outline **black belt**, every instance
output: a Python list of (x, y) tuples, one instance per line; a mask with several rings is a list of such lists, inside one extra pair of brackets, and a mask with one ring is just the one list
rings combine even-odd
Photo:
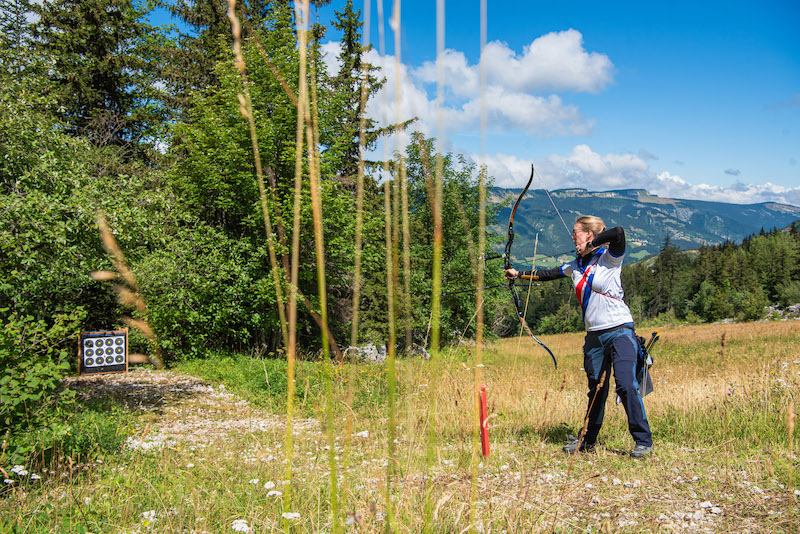
[(597, 336), (608, 333), (613, 332), (625, 328), (632, 329), (630, 330), (635, 331), (634, 328), (627, 324), (623, 324), (618, 326), (606, 329), (594, 331), (588, 331), (587, 334), (597, 335)]

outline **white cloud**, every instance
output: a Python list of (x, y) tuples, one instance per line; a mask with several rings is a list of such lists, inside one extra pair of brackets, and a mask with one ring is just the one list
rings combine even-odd
[[(488, 43), (483, 56), (487, 70), (487, 84), (485, 99), (488, 131), (516, 132), (533, 137), (589, 135), (595, 122), (583, 116), (577, 106), (565, 104), (558, 94), (542, 95), (542, 91), (575, 91), (598, 92), (612, 82), (613, 65), (606, 55), (584, 50), (582, 35), (575, 29), (540, 36), (518, 54), (502, 42)], [(455, 151), (448, 138), (449, 132), (478, 134), (481, 125), (480, 64), (470, 64), (463, 52), (447, 49), (439, 59), (444, 75), (445, 102), (440, 109), (436, 101), (437, 64), (429, 61), (416, 68), (397, 63), (395, 57), (372, 50), (366, 55), (366, 61), (381, 69), (377, 76), (386, 78), (385, 86), (368, 102), (367, 115), (384, 125), (415, 118), (420, 119), (410, 128), (429, 137), (435, 136), (445, 152)], [(536, 160), (537, 178), (532, 186), (559, 189), (575, 187), (596, 191), (619, 189), (644, 189), (661, 197), (706, 200), (737, 203), (781, 202), (800, 205), (800, 188), (787, 188), (771, 184), (719, 186), (689, 184), (682, 176), (651, 170), (648, 163), (659, 159), (645, 149), (636, 154), (598, 154), (585, 144), (578, 144), (567, 155), (555, 154)], [(484, 157), (490, 172), (500, 187), (519, 187), (529, 175), (531, 161), (507, 154), (497, 153)], [(326, 43), (322, 46), (328, 71), (332, 73), (338, 70), (339, 43)], [(397, 139), (387, 140), (386, 148), (379, 147), (373, 157), (383, 157), (384, 153), (405, 147), (409, 138), (406, 132)]]
[[(595, 122), (584, 117), (575, 105), (566, 105), (557, 94), (541, 95), (535, 91), (548, 90), (598, 91), (610, 82), (613, 65), (605, 55), (584, 51), (581, 33), (573, 30), (544, 35), (535, 40), (519, 56), (504, 43), (494, 42), (487, 45), (483, 58), (486, 62), (488, 83), (482, 105), (479, 77), (480, 64), (470, 64), (462, 51), (446, 50), (437, 61), (443, 71), (445, 98), (441, 108), (437, 105), (436, 84), (439, 77), (437, 62), (427, 62), (415, 69), (398, 63), (393, 55), (382, 56), (373, 49), (365, 57), (366, 61), (380, 69), (380, 76), (387, 78), (383, 88), (371, 98), (367, 110), (369, 116), (383, 123), (391, 123), (416, 117), (420, 120), (411, 129), (446, 139), (448, 133), (480, 129), (481, 106), (486, 105), (488, 129), (503, 131), (513, 130), (537, 137), (583, 135), (590, 134)], [(329, 42), (322, 46), (325, 65), (330, 73), (338, 71), (339, 44)], [(438, 131), (440, 123), (444, 131)]]
[[(487, 155), (484, 160), (491, 176), (495, 178), (495, 186), (514, 188), (520, 188), (529, 176), (531, 163), (535, 164), (537, 176), (531, 187), (535, 189), (544, 187), (550, 190), (570, 188), (582, 188), (591, 191), (600, 191), (626, 189), (644, 189), (663, 198), (675, 198), (746, 204), (773, 202), (800, 205), (800, 187), (788, 188), (769, 183), (763, 184), (733, 184), (729, 186), (714, 186), (706, 184), (692, 185), (681, 177), (667, 172), (658, 173), (650, 169), (644, 157), (631, 154), (597, 154), (586, 145), (576, 145), (568, 155), (552, 155), (534, 162), (506, 154)], [(471, 159), (476, 162), (482, 161), (478, 156), (472, 154)]]
[(536, 39), (524, 48), (523, 53), (519, 56), (504, 43), (496, 42), (488, 43), (484, 51), (483, 59), (486, 61), (487, 73), (490, 83), (522, 91), (540, 91), (545, 90), (598, 92), (611, 82), (613, 71), (613, 64), (605, 54), (586, 51), (583, 46), (583, 35), (575, 29), (550, 33)]
[(438, 65), (442, 67), (442, 78), (444, 83), (455, 96), (462, 97), (474, 97), (480, 95), (480, 80), (479, 65), (469, 65), (463, 52), (447, 49), (436, 62), (426, 62), (420, 67), (413, 71), (414, 77), (421, 82), (431, 84), (436, 84), (439, 78)]
[[(484, 49), (482, 60), (486, 67), (487, 85), (502, 87), (508, 91), (526, 93), (548, 91), (598, 92), (611, 82), (613, 74), (613, 64), (606, 55), (587, 51), (583, 48), (583, 38), (581, 32), (571, 29), (566, 31), (549, 33), (536, 39), (524, 48), (522, 54), (518, 54), (505, 43), (497, 41), (489, 42)], [(478, 97), (480, 89), (480, 64), (470, 65), (462, 52), (447, 49), (436, 62), (425, 62), (413, 75), (422, 82), (431, 84), (436, 83), (439, 77), (437, 64), (442, 66), (444, 82), (454, 95), (464, 97)]]

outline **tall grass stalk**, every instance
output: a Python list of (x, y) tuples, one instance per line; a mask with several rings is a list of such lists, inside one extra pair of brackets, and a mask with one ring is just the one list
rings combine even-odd
[[(442, 136), (444, 132), (443, 123), (444, 55), (444, 1), (437, 0), (437, 127), (440, 135), (436, 142), (436, 155), (435, 159), (433, 193), (431, 197), (433, 226), (433, 239), (431, 285), (431, 328), (430, 349), (432, 373), (427, 383), (430, 391), (430, 397), (426, 420), (426, 471), (430, 471), (434, 462), (438, 439), (437, 430), (439, 422), (438, 411), (438, 401), (440, 382), (437, 378), (440, 364), (441, 291), (442, 247), (443, 234), (442, 217), (443, 193), (443, 173)], [(424, 532), (431, 532), (433, 527), (433, 496), (432, 481), (427, 479), (424, 507)]]
[(235, 65), (240, 74), (242, 81), (242, 92), (239, 96), (240, 104), (240, 112), (248, 122), (250, 134), (261, 208), (267, 240), (269, 256), (281, 328), (282, 342), (285, 347), (288, 337), (288, 327), (282, 287), (275, 246), (269, 206), (267, 197), (256, 127), (253, 111), (249, 81), (247, 77), (246, 66), (242, 52), (241, 33), (241, 25), (235, 12), (236, 0), (229, 0), (228, 9), (228, 16), (231, 22)]
[(388, 405), (387, 452), (387, 461), (385, 495), (385, 500), (387, 520), (386, 525), (387, 531), (394, 531), (394, 524), (396, 520), (393, 502), (393, 498), (396, 469), (396, 442), (396, 407), (395, 390), (396, 386), (395, 365), (396, 324), (395, 319), (395, 292), (393, 270), (393, 259), (391, 193), (391, 187), (388, 179), (384, 184), (386, 267), (388, 328), (387, 365)]
[[(305, 114), (308, 97), (306, 80), (307, 72), (306, 54), (307, 50), (308, 10), (308, 2), (295, 3), (299, 58), (299, 78), (295, 152), (295, 178), (294, 191), (290, 289), (288, 307), (289, 342), (287, 349), (287, 380), (288, 384), (286, 414), (286, 425), (284, 445), (287, 456), (284, 480), (287, 492), (283, 507), (285, 515), (292, 512), (293, 476), (292, 468), (294, 443), (293, 438), (294, 399), (295, 391), (295, 365), (297, 345), (297, 300), (299, 277), (300, 232), (303, 166), (303, 137), (306, 118)], [(284, 515), (283, 527), (288, 530), (291, 525)]]
[[(360, 83), (359, 120), (359, 139), (357, 173), (356, 190), (356, 210), (353, 287), (351, 319), (350, 347), (357, 347), (359, 340), (358, 330), (361, 293), (362, 256), (363, 251), (364, 187), (365, 164), (364, 155), (366, 148), (366, 106), (368, 98), (368, 90), (367, 83), (369, 76), (368, 66), (363, 63)], [(354, 397), (353, 391), (356, 371), (357, 352), (354, 350), (350, 355), (347, 378), (346, 394), (344, 403), (346, 407), (345, 444), (345, 469), (349, 467), (352, 442), (353, 424), (354, 415), (352, 409)], [(370, 24), (370, 8), (371, 2), (367, 2), (365, 6), (364, 21), (364, 29), (361, 48), (363, 52), (369, 46)], [(347, 486), (343, 485), (342, 491), (346, 492)]]
[[(332, 362), (330, 356), (327, 311), (327, 299), (323, 215), (320, 193), (321, 183), (320, 155), (318, 150), (319, 142), (318, 103), (316, 95), (316, 62), (312, 61), (310, 68), (311, 72), (311, 110), (306, 102), (306, 107), (312, 118), (311, 124), (306, 124), (306, 135), (308, 144), (310, 189), (312, 208), (320, 313), (322, 326), (322, 357), (325, 365), (326, 405), (326, 432), (328, 439), (328, 450), (331, 522), (334, 534), (342, 531), (339, 509), (338, 475), (334, 418), (334, 401), (332, 381)], [(307, 1), (301, 4), (304, 17), (309, 17)], [(307, 81), (300, 79), (304, 85)]]
[(99, 210), (96, 214), (96, 222), (104, 248), (109, 255), (116, 272), (104, 271), (93, 271), (92, 278), (97, 281), (113, 281), (119, 303), (137, 312), (142, 319), (124, 317), (123, 321), (129, 326), (138, 329), (150, 343), (151, 353), (148, 357), (151, 364), (158, 369), (164, 369), (164, 363), (159, 343), (154, 331), (150, 325), (146, 303), (140, 293), (136, 277), (130, 269), (124, 254), (120, 248), (103, 212)]
[[(384, 139), (383, 169), (385, 178), (384, 185), (385, 258), (387, 301), (387, 315), (388, 331), (386, 369), (387, 392), (388, 396), (386, 408), (387, 414), (386, 470), (385, 475), (384, 497), (386, 518), (385, 527), (386, 532), (395, 532), (397, 519), (394, 502), (397, 467), (396, 452), (396, 400), (395, 396), (396, 382), (396, 306), (397, 287), (395, 252), (396, 241), (393, 220), (393, 198), (397, 196), (396, 185), (390, 183), (388, 178), (390, 174), (388, 144)], [(385, 57), (385, 42), (384, 9), (383, 0), (377, 0), (379, 44), (380, 56)], [(388, 102), (384, 93), (382, 104), (382, 115), (387, 118)], [(391, 188), (395, 187), (394, 196)]]

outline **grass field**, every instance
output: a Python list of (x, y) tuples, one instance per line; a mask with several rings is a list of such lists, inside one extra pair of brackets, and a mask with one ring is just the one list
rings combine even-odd
[[(578, 435), (586, 402), (580, 334), (542, 337), (560, 361), (555, 371), (548, 355), (528, 339), (505, 339), (485, 346), (480, 366), (475, 366), (475, 347), (444, 348), (438, 361), (396, 360), (396, 411), (389, 414), (388, 367), (363, 363), (334, 367), (314, 360), (297, 361), (296, 398), (290, 432), (286, 433), (285, 363), (248, 356), (193, 362), (165, 373), (140, 370), (123, 375), (75, 379), (72, 388), (112, 406), (128, 444), (121, 452), (20, 467), (8, 477), (0, 502), (2, 532), (381, 532), (800, 532), (800, 473), (798, 429), (794, 417), (800, 385), (800, 321), (665, 327), (653, 351), (655, 392), (644, 399), (656, 443), (653, 458), (638, 462), (627, 455), (633, 445), (622, 410), (611, 395), (597, 453), (569, 457), (560, 450), (570, 434)], [(476, 389), (480, 384), (487, 387), (491, 454), (482, 458), (476, 431)]]

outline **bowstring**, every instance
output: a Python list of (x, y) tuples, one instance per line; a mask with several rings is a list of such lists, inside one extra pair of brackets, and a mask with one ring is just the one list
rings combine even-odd
[[(560, 211), (556, 205), (548, 189), (545, 185), (541, 177), (534, 167), (534, 174), (538, 179), (543, 189), (546, 194), (569, 236), (570, 240), (572, 239), (572, 231), (566, 223)], [(559, 342), (557, 350), (558, 356), (560, 359), (562, 355), (561, 352), (563, 344), (563, 339), (569, 316), (571, 305), (571, 301), (573, 292), (570, 287), (568, 291), (567, 305), (567, 309), (562, 327), (562, 332), (559, 338)]]
[[(533, 276), (531, 276), (527, 290), (525, 305), (523, 313), (523, 318), (527, 318), (527, 312), (529, 304), (530, 296), (530, 291), (532, 287)], [(532, 268), (532, 274), (535, 270), (535, 265), (538, 246), (538, 238), (539, 234), (537, 232), (535, 239), (534, 251), (533, 255)], [(517, 352), (518, 354), (520, 346), (524, 329), (523, 325), (520, 324), (519, 334), (518, 339)], [(515, 360), (516, 363), (516, 357)]]
[(542, 187), (555, 210), (558, 216), (565, 228), (571, 240), (572, 232), (566, 223), (559, 209), (558, 209), (542, 179), (538, 172), (534, 169), (534, 173), (541, 183)]
[[(515, 376), (522, 338), (525, 331), (524, 325), (522, 323), (526, 318), (529, 301), (530, 293), (532, 286), (533, 277), (530, 278), (522, 320), (519, 325), (518, 343), (515, 351), (514, 360), (512, 366), (512, 376)], [(535, 239), (532, 267), (532, 273), (535, 269), (535, 265), (538, 245), (538, 232)], [(508, 387), (510, 391), (512, 386), (509, 380)]]

